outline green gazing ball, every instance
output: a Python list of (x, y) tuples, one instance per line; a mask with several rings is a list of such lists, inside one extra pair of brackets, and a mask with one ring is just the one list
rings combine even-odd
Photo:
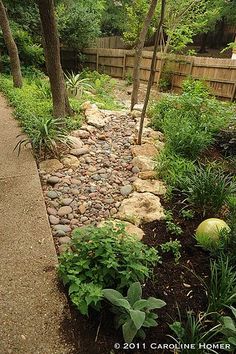
[(227, 233), (229, 233), (230, 229), (226, 222), (220, 219), (216, 218), (211, 218), (203, 221), (198, 227), (196, 231), (196, 239), (200, 246), (210, 251), (216, 249), (220, 246), (221, 239), (221, 235), (223, 237), (227, 237)]

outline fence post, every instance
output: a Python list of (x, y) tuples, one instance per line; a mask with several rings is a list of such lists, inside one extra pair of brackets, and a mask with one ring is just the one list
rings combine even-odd
[(99, 53), (97, 49), (97, 53), (96, 64), (96, 70), (98, 73), (99, 67)]
[(236, 83), (234, 83), (233, 90), (231, 98), (231, 102), (233, 102), (235, 97), (236, 91)]
[(123, 67), (122, 78), (125, 79), (126, 69), (126, 61), (127, 55), (125, 51), (123, 59)]
[(194, 63), (194, 58), (193, 58), (190, 64), (189, 76), (193, 75), (192, 74)]

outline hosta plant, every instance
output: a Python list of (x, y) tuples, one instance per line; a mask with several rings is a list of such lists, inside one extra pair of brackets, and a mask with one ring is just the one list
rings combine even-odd
[(141, 286), (139, 282), (135, 282), (129, 287), (126, 298), (119, 292), (113, 289), (103, 289), (103, 295), (112, 305), (112, 311), (115, 315), (115, 322), (116, 328), (122, 327), (123, 336), (126, 343), (131, 343), (135, 337), (141, 337), (143, 340), (145, 337), (144, 328), (147, 328), (157, 326), (157, 321), (158, 315), (152, 311), (152, 310), (161, 308), (167, 304), (163, 301), (150, 296), (148, 299), (142, 299), (142, 290)]

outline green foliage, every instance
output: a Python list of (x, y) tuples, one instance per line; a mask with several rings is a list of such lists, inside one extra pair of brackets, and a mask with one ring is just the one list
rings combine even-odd
[(81, 97), (84, 91), (85, 93), (93, 88), (91, 84), (90, 83), (88, 78), (81, 78), (81, 73), (76, 74), (73, 72), (65, 74), (66, 81), (66, 85), (68, 92), (71, 96), (75, 96), (79, 95), (79, 97)]
[(215, 312), (219, 313), (227, 306), (233, 306), (236, 302), (236, 276), (235, 267), (231, 266), (228, 257), (221, 256), (216, 260), (211, 261), (210, 270), (211, 270), (210, 281), (209, 285), (205, 285), (207, 290), (208, 296), (208, 312)]
[(165, 183), (171, 187), (181, 188), (185, 177), (192, 174), (195, 170), (195, 166), (193, 162), (183, 157), (173, 153), (168, 149), (164, 148), (158, 155), (156, 159), (156, 165), (155, 167), (159, 178), (163, 179)]
[[(148, 11), (150, 4), (147, 0), (138, 0), (131, 2), (131, 4), (126, 6), (126, 15), (125, 30), (123, 34), (124, 39), (126, 43), (133, 45), (135, 43), (142, 28), (144, 20)], [(150, 27), (148, 31), (147, 37), (150, 38), (152, 34), (154, 34), (155, 30), (154, 25), (155, 21), (153, 18), (153, 20)]]
[(189, 209), (182, 209), (181, 211), (181, 215), (184, 219), (189, 220), (193, 219), (195, 214), (193, 210)]
[(83, 98), (88, 100), (96, 104), (99, 108), (111, 110), (116, 110), (121, 108), (120, 104), (116, 102), (112, 93), (114, 89), (116, 81), (108, 75), (99, 73), (96, 71), (85, 70), (81, 72), (81, 79), (84, 79), (88, 80), (92, 87), (92, 91), (93, 95), (84, 93)]
[(196, 168), (194, 173), (187, 176), (182, 184), (184, 186), (182, 191), (185, 196), (188, 203), (193, 207), (199, 211), (204, 215), (214, 215), (220, 211), (222, 207), (226, 203), (228, 198), (234, 193), (236, 192), (236, 184), (232, 181), (232, 177), (229, 175), (225, 175), (223, 170), (209, 165), (205, 168), (200, 166), (201, 167)]
[(115, 1), (106, 0), (105, 6), (102, 18), (101, 30), (103, 35), (108, 36), (116, 35), (121, 36), (126, 26), (127, 20), (125, 7), (131, 4), (132, 0), (120, 0), (119, 2)]
[[(65, 123), (52, 117), (52, 104), (49, 83), (45, 76), (40, 77), (38, 71), (33, 71), (33, 77), (29, 77), (24, 80), (24, 84), (22, 89), (13, 88), (11, 78), (2, 75), (0, 78), (0, 89), (8, 98), (11, 104), (15, 108), (14, 112), (16, 117), (20, 122), (23, 130), (29, 137), (22, 137), (17, 144), (17, 147), (21, 148), (22, 144), (27, 144), (31, 142), (36, 153), (44, 153), (48, 150), (55, 153), (57, 152), (56, 147), (56, 142), (61, 142), (66, 143), (66, 132), (67, 128)], [(72, 99), (72, 105), (77, 112), (78, 108)], [(68, 118), (68, 123), (70, 122), (70, 118)], [(75, 115), (72, 119), (76, 119)]]
[[(76, 229), (73, 234), (72, 243), (73, 252), (67, 252), (60, 256), (59, 274), (65, 284), (69, 286), (69, 293), (72, 301), (82, 314), (88, 314), (88, 306), (95, 306), (99, 308), (102, 295), (102, 289), (106, 287), (118, 289), (122, 289), (127, 287), (137, 280), (142, 282), (151, 275), (152, 268), (160, 259), (157, 252), (154, 248), (149, 248), (141, 242), (137, 242), (125, 232), (125, 225), (117, 223), (116, 226), (109, 223), (104, 226), (99, 228), (93, 227), (87, 227)], [(90, 296), (90, 290), (92, 286), (94, 295)], [(94, 293), (98, 294), (97, 298)]]
[(100, 31), (101, 21), (103, 13), (104, 7), (104, 0), (91, 1), (93, 0), (83, 0), (79, 1), (73, 0), (69, 1), (65, 1), (61, 0), (56, 9), (57, 10), (58, 24), (59, 31), (62, 42), (67, 45), (76, 49), (81, 49), (86, 46), (89, 46), (94, 40), (96, 38), (100, 35)]
[(145, 333), (143, 328), (148, 328), (152, 327), (157, 326), (157, 321), (158, 315), (152, 312), (152, 310), (161, 308), (167, 304), (163, 301), (150, 296), (147, 300), (142, 299), (142, 290), (141, 286), (139, 282), (135, 282), (129, 287), (126, 298), (119, 292), (113, 289), (104, 289), (103, 292), (104, 297), (113, 305), (112, 312), (115, 313), (115, 322), (116, 328), (122, 327), (123, 335), (125, 343), (131, 343), (136, 336), (145, 339)]
[(181, 258), (181, 254), (180, 251), (182, 246), (179, 240), (170, 240), (170, 241), (160, 245), (162, 252), (172, 252), (174, 256), (175, 262), (178, 263), (180, 258)]
[[(21, 62), (23, 66), (28, 66), (41, 67), (44, 62), (44, 57), (43, 50), (42, 46), (38, 43), (28, 31), (24, 29), (20, 25), (15, 22), (11, 22), (11, 30), (16, 43), (18, 49)], [(3, 57), (3, 61), (2, 61), (4, 72), (10, 72), (10, 63), (8, 54), (7, 49), (4, 42), (2, 32), (0, 32), (0, 44), (3, 49), (2, 53)]]
[(183, 93), (178, 96), (169, 96), (165, 97), (151, 107), (148, 114), (152, 116), (152, 125), (154, 129), (162, 131), (165, 135), (166, 141), (166, 148), (172, 151), (173, 153), (189, 159), (196, 159), (202, 151), (206, 150), (214, 141), (216, 134), (224, 127), (226, 127), (234, 116), (233, 110), (228, 105), (218, 101), (214, 98), (210, 98), (208, 90), (202, 82), (196, 81), (189, 79), (183, 84)]
[(228, 351), (236, 350), (236, 307), (235, 309), (232, 305), (230, 308), (232, 312), (232, 317), (230, 316), (223, 316), (220, 318), (221, 326), (222, 324), (221, 332), (223, 335), (223, 340), (222, 342), (226, 344), (230, 344), (230, 350)]
[(171, 211), (166, 211), (165, 214), (165, 218), (167, 230), (173, 235), (180, 236), (183, 232), (183, 231), (179, 225), (174, 222), (173, 215)]
[(63, 125), (61, 120), (53, 118), (52, 116), (39, 118), (31, 116), (32, 123), (30, 128), (31, 130), (30, 134), (32, 138), (27, 138), (24, 134), (18, 135), (17, 138), (21, 137), (21, 138), (16, 145), (14, 149), (18, 149), (18, 154), (20, 154), (21, 148), (22, 146), (26, 146), (29, 144), (31, 144), (33, 148), (40, 156), (43, 154), (45, 155), (48, 151), (57, 156), (57, 143), (62, 143), (66, 144), (68, 140), (65, 130), (63, 129)]
[[(211, 344), (213, 340), (218, 333), (220, 325), (219, 324), (214, 326), (209, 329), (209, 315), (205, 314), (201, 316), (196, 317), (191, 311), (188, 311), (186, 320), (183, 322), (180, 316), (180, 321), (177, 321), (170, 325), (169, 324), (170, 329), (175, 333), (175, 337), (169, 336), (178, 344), (183, 344), (190, 343), (195, 345), (194, 353), (199, 354), (218, 353), (212, 349), (207, 350), (200, 347), (199, 344)], [(189, 354), (190, 349), (182, 349), (181, 353), (185, 354)]]

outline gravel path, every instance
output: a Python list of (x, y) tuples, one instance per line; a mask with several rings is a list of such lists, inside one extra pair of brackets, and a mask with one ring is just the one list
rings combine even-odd
[(114, 218), (118, 211), (121, 201), (126, 198), (133, 190), (132, 183), (137, 177), (139, 169), (131, 164), (132, 158), (131, 147), (136, 125), (136, 120), (126, 113), (118, 112), (106, 112), (106, 117), (110, 118), (104, 129), (98, 129), (92, 126), (84, 125), (80, 131), (74, 133), (80, 137), (84, 144), (82, 148), (72, 152), (78, 155), (82, 154), (78, 157), (80, 165), (76, 168), (63, 168), (56, 172), (48, 174), (42, 173), (43, 187), (50, 221), (54, 235), (59, 236), (64, 236), (76, 227), (91, 224), (95, 225), (99, 222), (110, 217)]

